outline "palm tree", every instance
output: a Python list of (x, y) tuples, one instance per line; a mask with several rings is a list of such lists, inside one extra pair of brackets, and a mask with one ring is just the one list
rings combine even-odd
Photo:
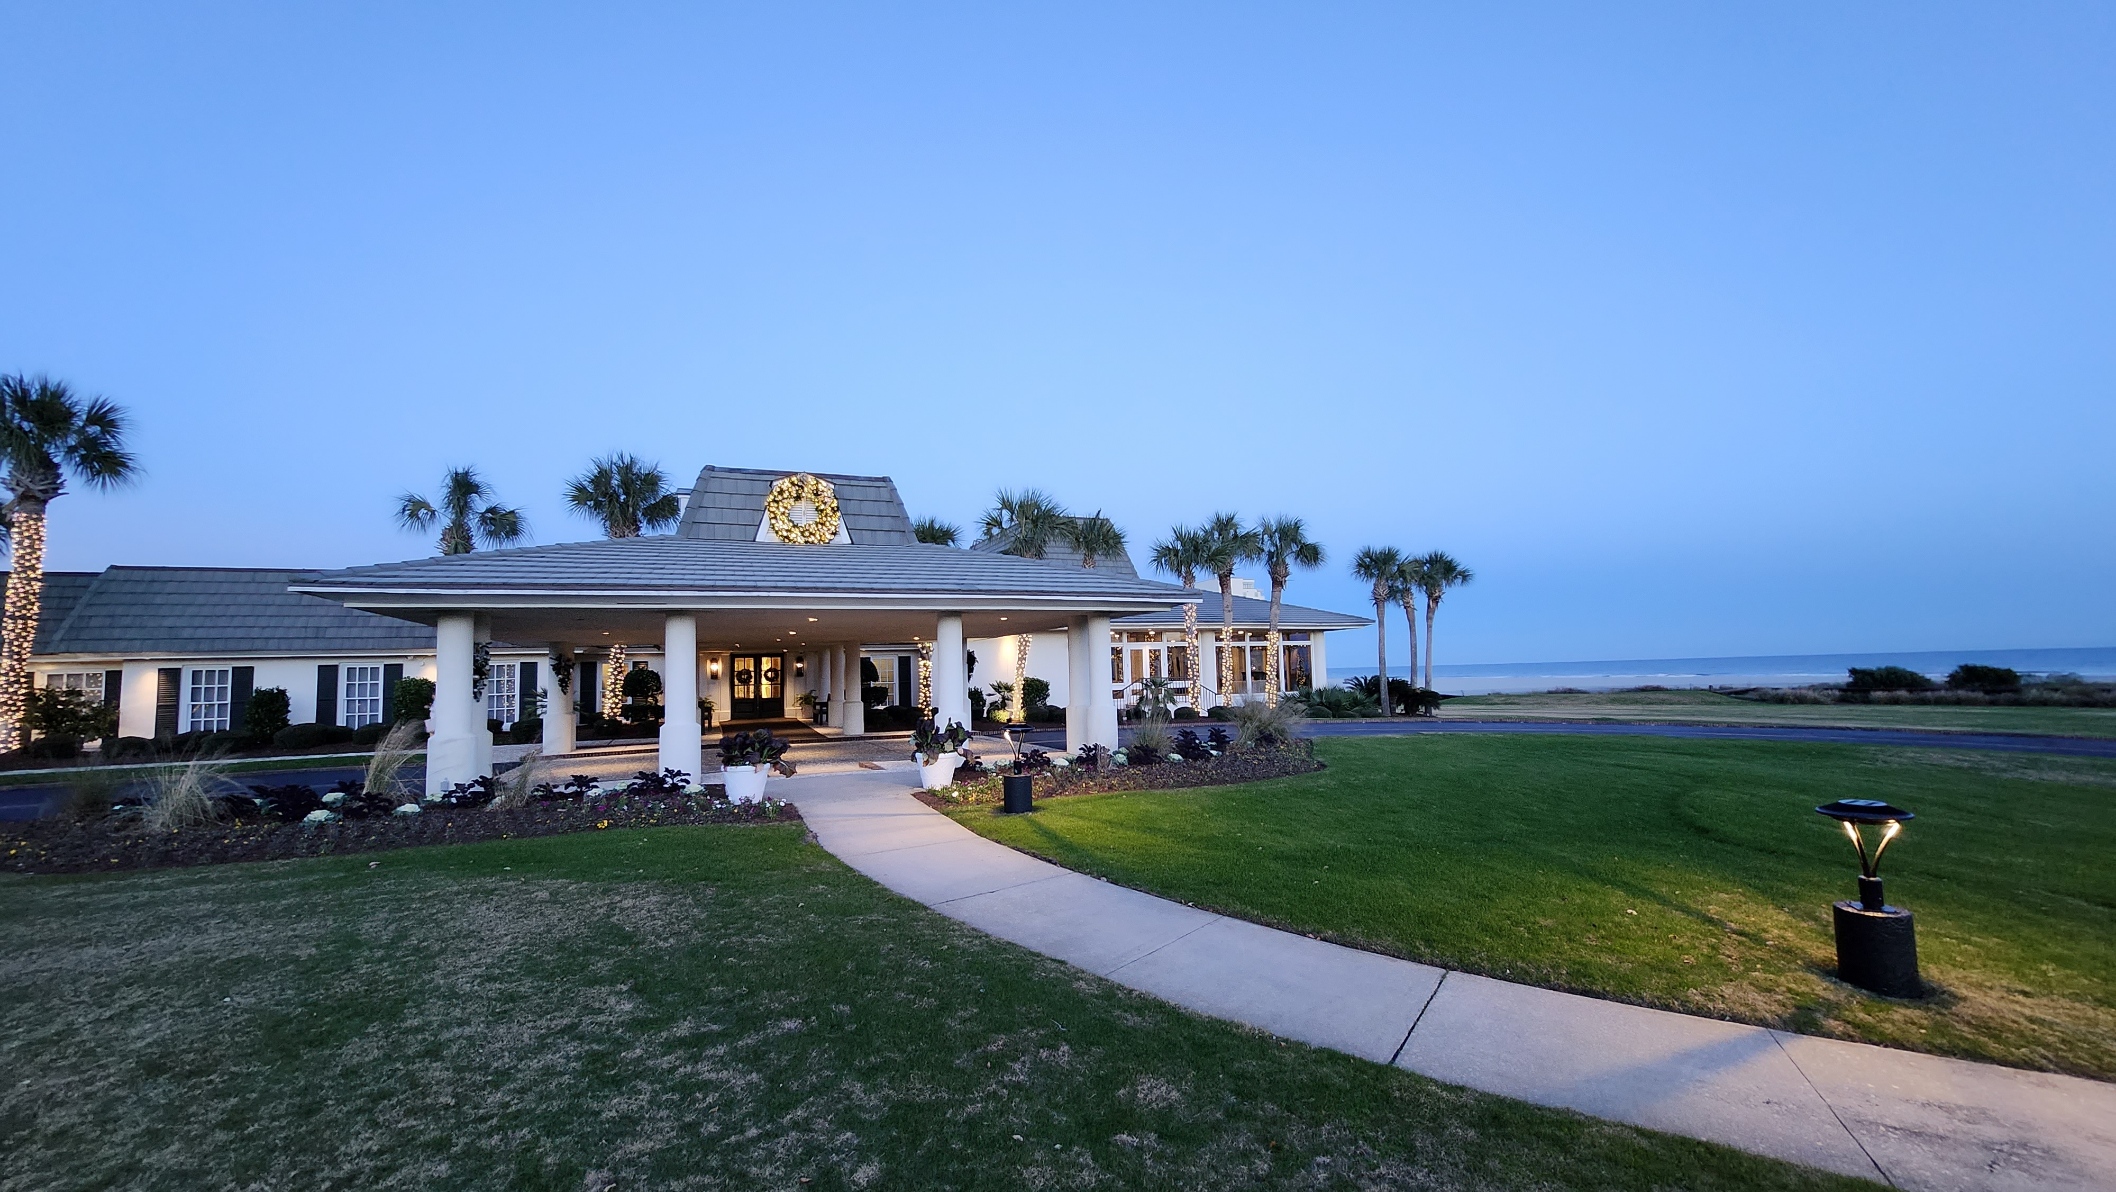
[(1447, 589), (1471, 582), (1475, 574), (1443, 551), (1433, 551), (1415, 560), (1418, 567), (1418, 585), (1425, 597), (1426, 649), (1425, 668), (1425, 687), (1431, 689), (1433, 681), (1434, 620), (1437, 609)]
[(1201, 566), (1217, 576), (1222, 600), (1222, 627), (1218, 641), (1220, 697), (1223, 701), (1234, 686), (1235, 678), (1233, 631), (1232, 587), (1235, 570), (1244, 563), (1258, 559), (1261, 553), (1261, 541), (1256, 528), (1244, 527), (1236, 514), (1216, 513), (1201, 530), (1206, 544), (1206, 554)]
[(1416, 618), (1418, 597), (1422, 591), (1420, 575), (1420, 560), (1414, 557), (1401, 560), (1389, 584), (1389, 599), (1399, 604), (1406, 618), (1409, 649), (1409, 681), (1415, 688), (1418, 684), (1419, 637)]
[[(1352, 569), (1355, 576), (1370, 582), (1372, 599), (1376, 612), (1377, 662), (1380, 699), (1384, 718), (1393, 715), (1393, 701), (1389, 698), (1385, 640), (1385, 617), (1403, 562), (1402, 554), (1393, 547), (1370, 547), (1360, 549), (1353, 560)], [(1416, 674), (1414, 661), (1412, 675)]]
[(127, 418), (121, 409), (101, 396), (80, 401), (66, 384), (41, 376), (30, 378), (19, 375), (0, 377), (0, 461), (6, 468), (4, 483), (10, 498), (0, 510), (0, 530), (13, 557), (0, 621), (0, 751), (14, 750), (26, 743), (22, 724), (31, 689), (29, 661), (41, 612), (47, 507), (64, 492), (68, 474), (94, 489), (108, 489), (137, 475), (136, 461), (123, 442)]
[[(1203, 531), (1180, 525), (1172, 528), (1168, 537), (1154, 546), (1150, 562), (1158, 569), (1175, 576), (1185, 589), (1195, 589), (1198, 573), (1210, 564), (1210, 542)], [(1184, 635), (1186, 645), (1188, 696), (1193, 711), (1201, 710), (1201, 684), (1202, 661), (1199, 651), (1197, 604), (1189, 603), (1184, 606)]]
[(912, 532), (916, 541), (921, 543), (955, 547), (960, 537), (960, 528), (932, 517), (924, 517), (913, 523)]
[(1052, 543), (1063, 535), (1070, 517), (1061, 504), (1039, 490), (1029, 488), (1018, 495), (1008, 490), (1001, 490), (996, 494), (994, 506), (983, 515), (982, 530), (987, 539), (1003, 533), (1010, 534), (1011, 540), (1003, 553), (1031, 559), (1043, 559)]
[(1274, 518), (1261, 521), (1257, 530), (1271, 585), (1269, 617), (1266, 641), (1266, 704), (1275, 708), (1279, 700), (1281, 659), (1279, 624), (1282, 594), (1294, 566), (1311, 569), (1321, 566), (1326, 556), (1320, 545), (1307, 538), (1303, 521), (1298, 518)]
[(1059, 534), (1064, 540), (1081, 554), (1082, 567), (1091, 569), (1097, 566), (1098, 559), (1108, 558), (1123, 552), (1126, 546), (1126, 535), (1099, 511), (1087, 517), (1070, 518), (1061, 523)]
[(401, 496), (397, 519), (407, 529), (423, 532), (440, 523), (439, 548), (443, 555), (468, 553), (480, 545), (489, 548), (507, 545), (523, 539), (529, 531), (520, 510), (503, 507), (492, 501), (493, 491), (476, 473), (472, 466), (450, 469), (443, 478), (442, 499), (438, 505), (410, 492)]
[(572, 510), (602, 523), (606, 537), (616, 539), (637, 537), (647, 530), (664, 529), (677, 523), (682, 513), (680, 497), (669, 489), (667, 477), (659, 466), (647, 464), (631, 454), (621, 453), (592, 460), (588, 471), (567, 483), (566, 500)]

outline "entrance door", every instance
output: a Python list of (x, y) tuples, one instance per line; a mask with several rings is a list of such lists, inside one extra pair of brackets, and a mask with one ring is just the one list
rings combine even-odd
[(732, 657), (731, 690), (731, 719), (742, 720), (783, 718), (785, 714), (785, 656), (781, 654), (737, 654)]

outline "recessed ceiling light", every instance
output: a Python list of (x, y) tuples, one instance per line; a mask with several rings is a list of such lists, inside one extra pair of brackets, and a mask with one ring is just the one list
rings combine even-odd
[(807, 620), (812, 623), (818, 621), (818, 618), (814, 617), (808, 617)]

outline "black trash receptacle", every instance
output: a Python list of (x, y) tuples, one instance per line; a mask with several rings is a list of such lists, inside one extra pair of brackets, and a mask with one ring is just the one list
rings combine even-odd
[(1032, 778), (1027, 775), (1008, 775), (1003, 777), (1003, 812), (1010, 814), (1026, 813), (1033, 810), (1033, 795)]

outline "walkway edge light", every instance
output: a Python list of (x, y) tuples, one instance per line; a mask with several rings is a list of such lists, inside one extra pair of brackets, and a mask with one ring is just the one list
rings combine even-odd
[[(1839, 822), (1857, 851), (1860, 863), (1859, 900), (1833, 903), (1833, 916), (1839, 978), (1850, 984), (1890, 997), (1919, 997), (1925, 990), (1918, 971), (1913, 915), (1906, 909), (1887, 905), (1878, 868), (1888, 845), (1901, 835), (1904, 823), (1916, 818), (1913, 812), (1877, 800), (1847, 799), (1815, 807), (1816, 812)], [(1867, 826), (1879, 827), (1879, 837), (1869, 852), (1864, 830)]]

